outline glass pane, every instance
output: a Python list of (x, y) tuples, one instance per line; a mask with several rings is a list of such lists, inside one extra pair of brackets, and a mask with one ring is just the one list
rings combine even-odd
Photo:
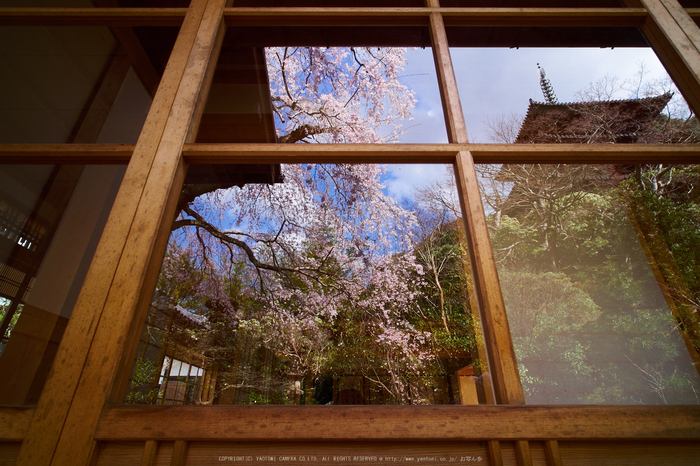
[(84, 279), (126, 167), (120, 166), (44, 166), (0, 165), (0, 312), (1, 316), (0, 333), (2, 340), (0, 359), (0, 404), (17, 405), (36, 403), (42, 389)]
[(424, 6), (423, 0), (238, 0), (234, 2), (233, 7), (329, 7), (354, 7), (358, 8), (381, 7), (411, 7), (415, 8)]
[[(242, 26), (228, 29), (218, 61), (208, 99), (197, 135), (197, 142), (210, 143), (220, 142), (341, 143), (424, 142), (443, 142), (446, 138), (431, 49), (407, 50), (399, 42), (397, 47), (386, 47), (397, 37), (406, 37), (406, 43), (415, 42), (414, 34), (392, 36), (391, 29), (376, 28), (366, 38), (355, 28), (326, 29), (320, 28), (254, 28)], [(336, 42), (344, 46), (348, 41), (347, 37), (363, 37), (361, 44), (379, 45), (353, 47), (331, 46)], [(303, 44), (322, 45), (314, 47), (289, 46), (296, 40)]]
[(140, 80), (138, 70), (133, 68), (127, 51), (118, 46), (118, 42), (107, 27), (18, 27), (2, 26), (0, 30), (0, 116), (4, 124), (0, 127), (0, 143), (135, 143), (151, 103), (151, 97)]
[[(256, 175), (243, 166), (196, 166), (188, 173), (169, 244), (134, 365), (126, 403), (269, 404), (479, 404), (493, 400), (478, 319), (472, 312), (476, 307), (460, 218), (444, 205), (444, 197), (455, 199), (454, 184), (436, 178), (431, 185), (405, 192), (397, 185), (411, 182), (378, 165), (305, 165), (278, 166), (282, 176), (275, 184), (255, 183)], [(167, 381), (157, 375), (166, 355), (193, 368), (187, 381), (173, 368)], [(223, 182), (229, 172), (237, 175), (236, 182)], [(454, 176), (440, 166), (442, 176)], [(150, 379), (142, 368), (152, 367)]]
[(700, 347), (698, 312), (700, 270), (697, 187), (700, 180), (698, 166), (523, 165), (479, 166), (483, 199), (487, 208), (492, 240), (526, 399), (531, 404), (698, 404), (700, 359), (697, 352)]
[(571, 143), (695, 142), (696, 124), (687, 106), (651, 49), (645, 48), (617, 48), (612, 49), (570, 48), (522, 48), (518, 49), (488, 48), (451, 49), (462, 103), (471, 142)]
[(440, 0), (440, 7), (505, 7), (512, 8), (516, 7), (539, 8), (618, 8), (626, 6), (623, 0)]
[(63, 7), (92, 8), (95, 6), (90, 0), (60, 0), (60, 2), (53, 0), (4, 0), (2, 6), (7, 7), (55, 7), (59, 6)]

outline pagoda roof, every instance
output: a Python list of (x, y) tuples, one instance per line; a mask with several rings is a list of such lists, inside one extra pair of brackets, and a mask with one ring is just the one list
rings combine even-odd
[(530, 105), (515, 142), (522, 143), (635, 143), (640, 135), (649, 128), (672, 97), (673, 93), (666, 93), (658, 96), (634, 99), (603, 101), (557, 103), (536, 102), (530, 99)]

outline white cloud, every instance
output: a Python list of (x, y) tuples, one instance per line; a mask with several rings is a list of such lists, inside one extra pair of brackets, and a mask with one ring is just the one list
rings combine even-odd
[[(544, 100), (540, 89), (537, 62), (544, 67), (560, 102), (574, 101), (576, 93), (607, 74), (625, 79), (633, 78), (639, 67), (639, 62), (644, 62), (651, 79), (663, 76), (666, 72), (650, 48), (623, 48), (607, 49), (577, 48), (514, 49), (498, 48), (452, 48), (451, 53), (470, 141), (475, 142), (488, 142), (486, 121), (513, 112), (524, 115), (531, 99), (538, 101)], [(403, 143), (445, 143), (447, 138), (432, 53), (430, 49), (408, 50), (407, 65), (401, 80), (416, 92), (417, 104), (413, 112), (414, 121), (406, 122), (406, 131), (399, 141)], [(396, 198), (409, 197), (414, 190), (442, 178), (445, 169), (443, 165), (398, 165), (392, 168), (385, 179), (389, 193)]]
[(413, 197), (415, 190), (431, 184), (436, 181), (443, 181), (447, 168), (445, 164), (401, 164), (392, 166), (387, 174), (385, 181), (387, 188), (388, 194), (398, 200), (405, 197), (409, 198)]

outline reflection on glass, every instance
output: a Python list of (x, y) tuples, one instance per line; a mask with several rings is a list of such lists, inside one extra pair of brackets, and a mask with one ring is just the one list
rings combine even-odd
[[(264, 47), (242, 45), (239, 31), (227, 31), (212, 82), (196, 140), (203, 143), (224, 142), (252, 143), (261, 142), (300, 143), (371, 143), (396, 142), (408, 127), (412, 142), (432, 142), (445, 135), (432, 55), (429, 50), (412, 51), (399, 47)], [(408, 123), (415, 116), (421, 117), (419, 122)], [(407, 63), (408, 58), (417, 63)]]
[(618, 0), (588, 0), (578, 1), (573, 3), (567, 0), (471, 0), (440, 0), (440, 7), (503, 7), (512, 8), (517, 7), (540, 8), (618, 8), (626, 6), (624, 1)]
[(423, 0), (334, 0), (330, 2), (327, 0), (239, 0), (234, 3), (233, 7), (291, 7), (295, 8), (304, 7), (342, 7), (346, 8), (351, 7), (359, 8), (378, 7), (413, 7), (413, 8), (425, 6)]
[(488, 210), (492, 240), (527, 403), (538, 404), (698, 404), (700, 391), (699, 324), (698, 313), (700, 268), (697, 188), (700, 183), (700, 172), (696, 166), (525, 165), (479, 166), (483, 198)]
[(0, 116), (4, 124), (0, 127), (0, 143), (135, 143), (152, 100), (125, 54), (107, 27), (18, 27), (2, 26), (0, 30)]
[(17, 405), (36, 403), (44, 384), (82, 284), (124, 171), (122, 166), (39, 166), (3, 165), (0, 169), (0, 338), (0, 404)]
[(604, 49), (578, 48), (450, 48), (471, 142), (521, 143), (551, 143), (675, 143), (696, 141), (686, 137), (697, 132), (697, 122), (651, 49), (617, 47)]
[[(385, 167), (374, 165), (307, 165), (277, 166), (283, 176), (274, 184), (255, 183), (257, 166), (200, 166), (188, 173), (168, 247), (135, 360), (126, 403), (257, 404), (476, 404), (492, 400), (480, 333), (475, 330), (474, 305), (460, 221), (436, 199), (401, 204), (384, 192)], [(198, 371), (183, 375), (186, 364)]]

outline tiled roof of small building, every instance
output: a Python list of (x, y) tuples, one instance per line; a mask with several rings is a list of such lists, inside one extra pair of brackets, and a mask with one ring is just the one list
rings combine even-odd
[[(670, 100), (673, 94), (667, 93), (659, 96), (637, 99), (603, 101), (556, 103), (534, 102), (531, 98), (528, 110), (515, 142), (520, 143), (539, 143), (634, 142), (639, 136), (657, 117)], [(605, 130), (606, 135), (598, 135), (594, 132)]]

